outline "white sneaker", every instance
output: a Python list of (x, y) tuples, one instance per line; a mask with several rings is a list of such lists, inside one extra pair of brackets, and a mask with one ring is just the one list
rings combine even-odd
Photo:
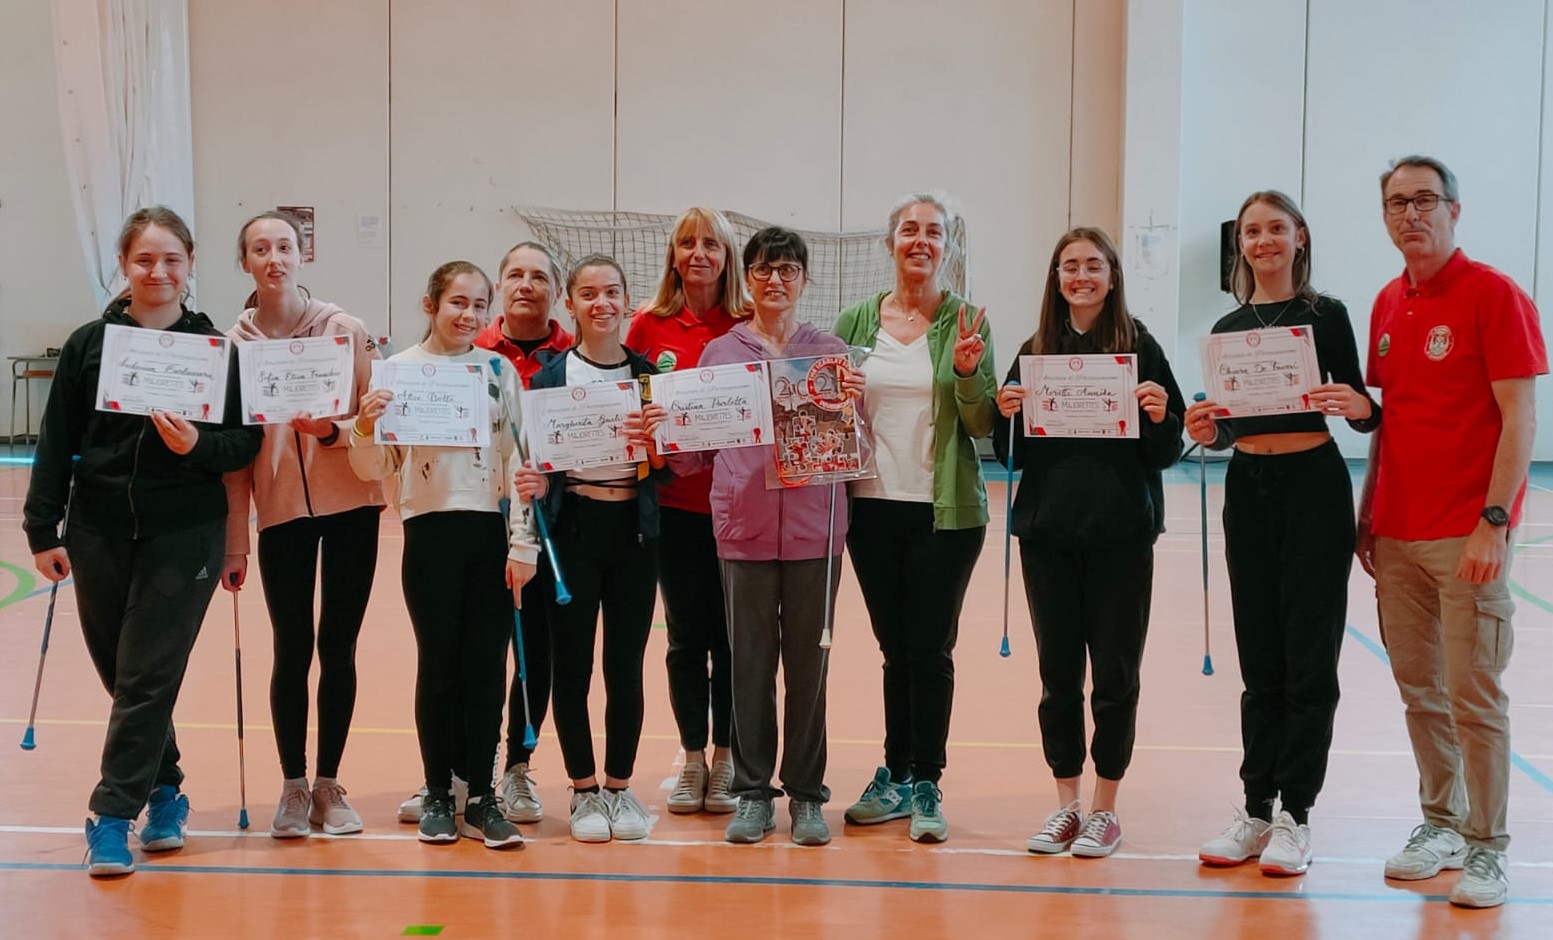
[(1312, 860), (1311, 835), (1309, 825), (1296, 824), (1290, 813), (1279, 811), (1269, 831), (1267, 846), (1260, 855), (1259, 866), (1262, 874), (1273, 876), (1291, 876), (1306, 873)]
[(498, 791), (505, 817), (513, 823), (537, 823), (543, 818), (543, 806), (535, 790), (535, 784), (529, 772), (529, 763), (523, 762), (515, 765), (503, 775)]
[(1213, 866), (1233, 866), (1241, 864), (1251, 858), (1260, 856), (1267, 847), (1271, 835), (1272, 823), (1247, 815), (1243, 808), (1236, 807), (1234, 818), (1219, 835), (1203, 844), (1199, 851), (1200, 862)]
[(1505, 902), (1508, 890), (1508, 883), (1504, 868), (1506, 857), (1505, 852), (1479, 847), (1470, 847), (1465, 861), (1463, 873), (1450, 893), (1449, 900), (1454, 905), (1471, 908), (1484, 908), (1500, 906)]
[[(398, 820), (403, 823), (418, 823), (421, 817), (422, 803), (427, 789), (423, 786), (398, 806)], [(455, 805), (455, 815), (463, 815), (468, 799), (468, 784), (455, 774), (452, 777), (452, 789)]]
[(706, 812), (721, 814), (732, 813), (738, 808), (739, 800), (731, 791), (734, 775), (734, 767), (731, 760), (722, 760), (714, 763), (711, 769), (704, 805)]
[(311, 798), (310, 822), (319, 826), (326, 833), (336, 835), (362, 832), (363, 827), (362, 819), (347, 800), (345, 790), (334, 778), (318, 778), (314, 783)]
[(1426, 822), (1415, 827), (1404, 848), (1386, 861), (1385, 877), (1401, 880), (1421, 880), (1433, 877), (1441, 871), (1462, 869), (1468, 857), (1468, 849), (1462, 836), (1451, 830), (1434, 826)]
[(605, 790), (603, 795), (608, 811), (609, 826), (612, 838), (619, 840), (633, 841), (647, 838), (650, 826), (647, 809), (629, 788), (618, 792)]
[(676, 784), (665, 802), (670, 813), (685, 814), (698, 812), (703, 808), (708, 788), (708, 766), (702, 761), (687, 761), (681, 768)]
[(270, 832), (271, 836), (277, 839), (304, 838), (310, 835), (311, 831), (309, 816), (311, 809), (311, 796), (305, 778), (286, 779), (283, 785), (283, 789)]
[(599, 843), (611, 841), (611, 834), (609, 812), (602, 793), (598, 792), (579, 792), (573, 791), (570, 803), (570, 830), (574, 840), (586, 843)]

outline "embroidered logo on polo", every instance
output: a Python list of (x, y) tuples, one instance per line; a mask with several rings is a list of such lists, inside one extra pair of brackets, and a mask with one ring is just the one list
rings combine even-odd
[(672, 350), (664, 350), (655, 361), (655, 365), (660, 372), (664, 372), (673, 371), (677, 364), (677, 356)]
[(1427, 337), (1425, 351), (1428, 358), (1434, 361), (1440, 361), (1447, 357), (1454, 347), (1453, 334), (1448, 326), (1440, 325), (1431, 329)]
[(1379, 339), (1377, 346), (1377, 354), (1381, 357), (1385, 357), (1389, 351), (1391, 343), (1391, 339), (1389, 333), (1383, 333)]

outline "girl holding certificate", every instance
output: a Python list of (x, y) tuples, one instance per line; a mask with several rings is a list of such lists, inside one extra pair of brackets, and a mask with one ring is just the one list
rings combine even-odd
[[(1119, 258), (1111, 240), (1097, 228), (1075, 228), (1060, 238), (1053, 252), (1037, 331), (1021, 348), (1018, 355), (1134, 354), (1139, 435), (1136, 439), (1015, 436), (1011, 465), (1024, 471), (1008, 524), (1019, 541), (1022, 571), (1037, 644), (1042, 693), (1038, 712), (1044, 755), (1054, 777), (1059, 807), (1026, 845), (1031, 852), (1096, 857), (1112, 855), (1122, 839), (1116, 797), (1133, 752), (1140, 673), (1151, 603), (1154, 543), (1165, 526), (1161, 471), (1180, 459), (1183, 400), (1160, 344), (1128, 313)], [(1020, 364), (1017, 358), (998, 397), (999, 427), (993, 441), (1005, 461), (1009, 426), (1025, 403), (1027, 390), (1019, 386)], [(1084, 719), (1086, 656), (1093, 683), (1090, 705), (1094, 727), (1088, 747), (1096, 777), (1089, 815), (1082, 813), (1080, 786), (1086, 750)]]
[(179, 791), (183, 776), (171, 718), (190, 654), (222, 569), (228, 508), (221, 475), (249, 464), (260, 447), (260, 429), (243, 427), (236, 363), (229, 368), (224, 414), (218, 423), (193, 422), (166, 410), (144, 415), (97, 409), (100, 376), (106, 387), (121, 371), (103, 360), (104, 333), (109, 325), (207, 337), (221, 337), (207, 317), (184, 306), (183, 299), (195, 248), (186, 224), (171, 210), (158, 206), (136, 211), (125, 223), (118, 241), (119, 264), (129, 288), (109, 304), (101, 317), (75, 330), (64, 344), (41, 423), (24, 512), (24, 526), (37, 570), (52, 583), (72, 576), (86, 649), (113, 702), (101, 760), (101, 775), (88, 804), (97, 818), (86, 822), (89, 872), (94, 876), (124, 875), (135, 870), (127, 836), (143, 808), (150, 811), (138, 838), (145, 852), (183, 847), (190, 802)]
[[(653, 613), (658, 563), (658, 507), (653, 470), (666, 466), (646, 432), (641, 411), (626, 419), (625, 438), (648, 454), (646, 464), (628, 463), (555, 472), (544, 507), (559, 566), (573, 597), (568, 605), (552, 605), (552, 716), (572, 789), (570, 827), (573, 838), (584, 843), (645, 839), (648, 834), (648, 811), (630, 789), (643, 723), (643, 661)], [(566, 304), (576, 321), (576, 346), (543, 366), (530, 385), (535, 390), (640, 379), (656, 371), (645, 359), (621, 344), (622, 319), (629, 302), (623, 272), (614, 260), (600, 254), (582, 258), (567, 279)], [(604, 780), (602, 790), (597, 776), (588, 703), (601, 611), (603, 624), (603, 678), (606, 691)]]
[(963, 599), (984, 541), (988, 517), (985, 488), (974, 440), (993, 430), (995, 381), (990, 329), (981, 310), (938, 284), (953, 216), (938, 197), (919, 193), (903, 200), (890, 215), (886, 243), (896, 266), (895, 288), (842, 312), (834, 330), (846, 344), (869, 348), (863, 364), (877, 391), (863, 401), (863, 413), (873, 430), (878, 478), (852, 483), (852, 521), (847, 544), (884, 662), (885, 764), (844, 816), (852, 824), (873, 824), (909, 816), (912, 841), (941, 842), (948, 836), (938, 783), (943, 772), (954, 688), (953, 654)]
[(1350, 474), (1327, 428), (1328, 416), (1343, 416), (1356, 431), (1372, 432), (1381, 420), (1380, 407), (1365, 392), (1352, 326), (1342, 302), (1317, 293), (1311, 285), (1311, 240), (1303, 214), (1289, 197), (1276, 191), (1253, 192), (1240, 209), (1235, 228), (1238, 247), (1231, 286), (1241, 306), (1217, 321), (1213, 334), (1299, 325), (1312, 328), (1321, 377), (1328, 381), (1310, 394), (1315, 411), (1229, 419), (1216, 417), (1215, 401), (1196, 402), (1186, 413), (1187, 431), (1201, 446), (1235, 449), (1226, 475), (1223, 517), (1238, 655), (1245, 691), (1241, 698), (1244, 804), (1223, 832), (1200, 848), (1203, 863), (1232, 866), (1256, 857), (1265, 875), (1294, 875), (1306, 871), (1312, 857), (1308, 815), (1324, 782), (1339, 692), (1337, 665), (1345, 625), (1349, 574), (1354, 552), (1355, 522)]
[[(245, 584), (249, 549), (248, 518), (251, 504), (258, 506), (258, 567), (274, 635), (270, 703), (284, 786), (270, 832), (274, 838), (307, 837), (314, 825), (331, 834), (360, 832), (363, 824), (337, 779), (356, 698), (355, 649), (374, 579), (383, 499), (379, 483), (362, 481), (351, 471), (348, 456), (350, 418), (336, 419), (299, 414), (285, 424), (266, 424), (260, 454), (252, 465), (227, 476), (230, 509), (223, 586), (235, 591)], [(363, 323), (337, 306), (313, 298), (297, 281), (302, 262), (300, 227), (291, 217), (274, 210), (254, 216), (239, 230), (238, 263), (254, 280), (255, 294), (228, 335), (237, 342), (314, 337), (348, 337), (354, 357), (353, 389), (365, 390), (370, 382), (372, 361), (381, 357)], [(315, 644), (318, 652), (318, 749), (315, 781), (308, 787), (306, 754), (310, 674)], [(317, 618), (313, 609), (321, 557), (323, 591)]]
[[(732, 700), (729, 644), (710, 501), (711, 475), (709, 468), (690, 474), (677, 474), (659, 486), (661, 555), (672, 562), (660, 566), (660, 586), (667, 624), (669, 693), (685, 761), (666, 803), (670, 813), (733, 812), (738, 802), (731, 792), (734, 770), (729, 754)], [(668, 244), (658, 295), (634, 315), (624, 343), (664, 372), (696, 367), (707, 344), (728, 332), (747, 312), (738, 256), (729, 222), (714, 209), (690, 208), (678, 219)], [(709, 710), (711, 759), (707, 756)]]
[[(387, 360), (416, 366), (410, 374), (435, 374), (437, 366), (469, 366), (484, 374), (488, 412), (488, 442), (481, 447), (374, 444), (376, 426), (396, 396), (387, 387), (367, 390), (351, 430), (349, 460), (362, 480), (386, 480), (395, 486), (404, 535), (401, 583), (417, 644), (416, 722), (426, 787), (419, 822), (419, 839), (433, 843), (456, 842), (461, 834), (493, 848), (520, 847), (524, 838), (503, 814), (491, 787), (506, 692), (506, 653), (513, 634), (512, 608), (521, 606), (521, 588), (534, 575), (538, 546), (530, 499), (543, 490), (543, 477), (534, 473), (508, 471), (515, 462), (512, 430), (520, 423), (516, 369), (490, 370), (490, 353), (472, 344), (485, 324), (493, 286), (478, 266), (459, 260), (441, 265), (431, 276), (421, 305), (431, 320), (424, 340)], [(452, 774), (468, 782), (468, 798), (461, 827), (455, 820)], [(510, 520), (502, 511), (510, 501)]]
[[(830, 796), (823, 780), (826, 766), (826, 683), (828, 656), (818, 643), (840, 576), (840, 560), (825, 558), (828, 542), (838, 550), (846, 538), (847, 508), (829, 497), (828, 484), (769, 490), (765, 474), (773, 458), (769, 445), (672, 455), (675, 473), (710, 472), (712, 522), (728, 611), (733, 684), (733, 790), (738, 796), (737, 814), (725, 830), (728, 842), (760, 843), (776, 825), (774, 798), (788, 795), (794, 843), (819, 846), (831, 840), (821, 809)], [(753, 234), (744, 251), (746, 279), (753, 302), (753, 316), (707, 346), (699, 362), (710, 365), (824, 355), (846, 355), (842, 341), (796, 319), (797, 302), (808, 282), (806, 245), (796, 233), (773, 226)], [(775, 683), (779, 660), (784, 678), (781, 789), (772, 788), (778, 745)], [(854, 373), (848, 389), (860, 395), (862, 377)], [(834, 532), (828, 537), (827, 508), (834, 509)]]

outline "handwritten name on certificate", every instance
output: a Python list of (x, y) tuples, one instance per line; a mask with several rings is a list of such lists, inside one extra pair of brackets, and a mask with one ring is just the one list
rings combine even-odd
[(668, 418), (658, 426), (657, 442), (663, 452), (688, 452), (769, 444), (773, 440), (769, 381), (764, 363), (755, 362), (694, 368), (652, 375), (650, 380), (652, 400), (664, 407)]
[(223, 419), (229, 363), (228, 340), (224, 337), (111, 325), (105, 327), (97, 394), (97, 410), (144, 415), (157, 411), (173, 412), (194, 421), (217, 422)]
[(1088, 354), (1080, 355), (1020, 356), (1021, 383), (1027, 390), (1023, 412), (1026, 436), (1135, 439), (1139, 437), (1139, 410), (1136, 396), (1137, 376), (1136, 354)]
[(1227, 417), (1311, 411), (1310, 392), (1320, 381), (1320, 373), (1314, 342), (1313, 330), (1309, 325), (1212, 334), (1201, 340), (1202, 359), (1207, 397), (1219, 405), (1217, 415)]
[(628, 415), (641, 409), (638, 384), (632, 380), (544, 389), (531, 389), (522, 393), (521, 400), (531, 459), (543, 472), (638, 462), (647, 458), (644, 450), (628, 441), (625, 425)]
[(242, 342), (237, 344), (244, 424), (284, 424), (296, 415), (307, 414), (314, 418), (334, 417), (350, 411), (354, 400), (354, 360), (353, 345), (349, 334)]
[(474, 363), (381, 360), (372, 362), (372, 387), (392, 390), (394, 396), (375, 428), (375, 443), (382, 444), (464, 447), (483, 447), (489, 445), (491, 430), (491, 394), (484, 364)]

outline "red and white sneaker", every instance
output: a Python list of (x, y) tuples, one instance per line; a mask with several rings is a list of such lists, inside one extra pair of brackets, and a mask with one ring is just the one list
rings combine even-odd
[(1056, 854), (1066, 852), (1080, 833), (1082, 817), (1079, 801), (1075, 800), (1050, 815), (1046, 820), (1041, 830), (1027, 840), (1027, 850), (1032, 853), (1041, 854)]
[(1071, 845), (1071, 852), (1073, 856), (1098, 858), (1110, 856), (1120, 844), (1122, 836), (1119, 820), (1112, 811), (1099, 811), (1091, 814), (1085, 819), (1079, 835)]
[(1311, 831), (1308, 825), (1296, 824), (1290, 813), (1279, 811), (1271, 828), (1268, 845), (1260, 855), (1259, 866), (1263, 875), (1278, 876), (1292, 876), (1306, 873), (1313, 858), (1311, 843)]

